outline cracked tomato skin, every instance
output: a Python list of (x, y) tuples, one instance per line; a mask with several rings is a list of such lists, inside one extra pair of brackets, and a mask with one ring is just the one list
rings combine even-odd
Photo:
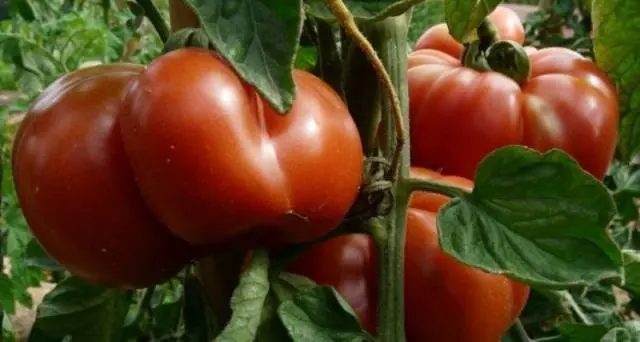
[(144, 70), (144, 66), (132, 64), (111, 64), (81, 69), (63, 76), (46, 89), (29, 110), (17, 133), (12, 158), (14, 180), (19, 201), (25, 217), (34, 235), (49, 255), (72, 273), (95, 283), (121, 288), (142, 288), (165, 280), (179, 271), (192, 257), (189, 245), (173, 235), (151, 215), (138, 191), (125, 154), (117, 121), (126, 86)]
[(156, 216), (177, 235), (193, 243), (231, 243), (235, 241), (258, 241), (262, 244), (275, 245), (304, 241), (320, 237), (337, 226), (355, 200), (361, 182), (363, 163), (363, 153), (357, 129), (344, 103), (326, 83), (309, 73), (297, 70), (293, 74), (296, 87), (296, 96), (291, 111), (281, 116), (249, 85), (241, 80), (234, 70), (214, 52), (197, 48), (183, 48), (157, 58), (138, 79), (129, 92), (121, 123), (125, 146), (143, 196)]
[[(436, 211), (450, 200), (447, 196), (425, 192), (416, 192), (412, 196), (407, 214), (405, 261), (405, 329), (408, 342), (434, 341), (443, 342), (496, 342), (505, 334), (523, 309), (529, 295), (529, 287), (501, 275), (490, 274), (478, 269), (463, 265), (439, 249), (436, 222)], [(375, 246), (372, 238), (365, 234), (340, 235), (305, 252), (289, 266), (289, 271), (306, 276), (320, 284), (334, 286), (351, 306), (369, 332), (375, 335), (375, 313), (377, 305)], [(473, 184), (469, 179), (456, 176), (444, 176), (434, 171), (414, 167), (411, 172), (413, 177), (428, 179), (471, 191)]]
[[(616, 88), (607, 75), (588, 59), (569, 49), (555, 47), (540, 49), (526, 48), (532, 67), (531, 78), (521, 85), (504, 75), (496, 72), (480, 72), (460, 65), (460, 49), (448, 49), (426, 40), (409, 56), (410, 130), (412, 144), (411, 157), (413, 165), (440, 170), (444, 173), (472, 178), (479, 163), (487, 154), (500, 147), (514, 144), (525, 145), (541, 152), (554, 148), (560, 148), (578, 161), (583, 168), (597, 178), (602, 179), (613, 157), (618, 133), (618, 105)], [(448, 38), (439, 38), (459, 45), (447, 34)]]

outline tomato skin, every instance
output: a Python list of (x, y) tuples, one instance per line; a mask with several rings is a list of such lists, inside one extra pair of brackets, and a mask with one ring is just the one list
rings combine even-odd
[[(441, 23), (433, 26), (425, 31), (417, 41), (414, 50), (432, 49), (444, 52), (459, 59), (463, 51), (463, 45), (456, 41), (449, 33), (448, 27), (446, 23)], [(498, 34), (499, 39), (504, 40), (512, 40), (521, 44), (525, 41), (525, 33), (519, 17), (517, 13), (509, 8), (504, 6), (498, 6), (493, 12), (488, 15), (488, 19), (494, 26)]]
[(413, 51), (409, 58), (410, 127), (412, 144), (411, 159), (413, 165), (440, 170), (444, 173), (472, 178), (479, 163), (487, 154), (500, 147), (514, 144), (525, 145), (542, 152), (555, 148), (560, 148), (577, 160), (583, 168), (597, 178), (602, 179), (613, 157), (618, 135), (618, 105), (616, 88), (605, 73), (592, 62), (575, 52), (564, 48), (545, 48), (539, 50), (526, 48), (532, 67), (531, 78), (521, 86), (503, 74), (492, 72), (479, 72), (461, 65), (457, 54), (449, 50), (421, 49)]
[(316, 247), (311, 252), (302, 254), (289, 266), (288, 271), (306, 276), (321, 284), (329, 284), (335, 287), (340, 294), (346, 299), (360, 319), (364, 327), (369, 331), (376, 331), (376, 299), (377, 295), (375, 242), (365, 234), (355, 234), (348, 236), (344, 235), (331, 239)]
[(216, 244), (232, 240), (255, 241), (268, 245), (305, 241), (319, 237), (338, 225), (355, 199), (361, 182), (363, 163), (363, 153), (357, 129), (343, 102), (327, 84), (309, 73), (300, 70), (293, 73), (297, 89), (294, 105), (287, 115), (279, 115), (214, 52), (196, 48), (184, 48), (161, 56), (152, 63), (131, 88), (123, 114), (121, 124), (126, 149), (143, 196), (156, 216), (177, 235), (195, 244), (209, 243)]
[(14, 180), (19, 201), (27, 221), (34, 235), (48, 253), (71, 273), (103, 285), (126, 288), (140, 288), (163, 281), (180, 270), (192, 257), (188, 244), (175, 237), (150, 214), (137, 190), (122, 144), (118, 123), (118, 113), (127, 84), (144, 70), (144, 66), (131, 64), (114, 64), (92, 67), (75, 71), (64, 76), (47, 88), (31, 107), (20, 127), (15, 141), (12, 159)]
[[(489, 274), (477, 269), (463, 265), (440, 250), (438, 243), (438, 234), (435, 219), (437, 210), (449, 200), (446, 196), (432, 193), (420, 192), (413, 194), (407, 214), (405, 261), (405, 329), (408, 342), (430, 341), (449, 342), (463, 342), (467, 341), (488, 342), (498, 342), (523, 309), (529, 294), (529, 287), (500, 275)], [(289, 267), (290, 271), (307, 277), (319, 283), (334, 286), (352, 306), (369, 332), (376, 333), (373, 322), (376, 308), (375, 275), (375, 247), (371, 237), (361, 234), (339, 236), (307, 251)], [(470, 179), (454, 176), (443, 176), (434, 171), (412, 167), (412, 176), (436, 181), (469, 190), (474, 186)]]

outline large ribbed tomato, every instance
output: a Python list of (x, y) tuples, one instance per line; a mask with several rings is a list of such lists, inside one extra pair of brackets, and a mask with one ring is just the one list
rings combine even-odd
[(141, 192), (153, 212), (175, 234), (192, 243), (226, 243), (232, 240), (255, 241), (268, 245), (292, 243), (320, 237), (338, 225), (356, 198), (362, 178), (363, 152), (357, 129), (343, 101), (325, 82), (305, 71), (294, 71), (296, 96), (292, 109), (285, 115), (280, 115), (248, 84), (243, 81), (230, 66), (212, 51), (195, 48), (184, 48), (164, 55), (153, 61), (134, 83), (128, 95), (121, 119), (124, 144)]
[[(529, 292), (529, 287), (500, 275), (490, 274), (478, 269), (463, 265), (439, 249), (436, 222), (436, 213), (449, 199), (445, 196), (433, 193), (419, 192), (413, 194), (407, 214), (405, 264), (405, 326), (407, 342), (437, 341), (442, 342), (497, 342), (513, 323), (525, 305)], [(368, 235), (341, 235), (308, 250), (291, 264), (289, 270), (295, 273), (307, 276), (318, 283), (334, 286), (353, 308), (367, 330), (375, 334), (376, 291), (375, 244)], [(469, 190), (474, 186), (470, 180), (455, 176), (444, 176), (426, 169), (412, 168), (412, 176), (439, 182)]]
[(112, 64), (80, 69), (64, 76), (48, 87), (31, 107), (19, 129), (14, 146), (13, 161), (13, 175), (19, 201), (26, 219), (34, 235), (49, 254), (72, 273), (101, 284), (120, 287), (144, 287), (164, 280), (178, 271), (192, 256), (188, 244), (174, 236), (151, 215), (139, 194), (122, 145), (118, 117), (127, 85), (144, 70), (144, 66), (129, 64)]
[[(506, 145), (520, 144), (542, 151), (558, 147), (576, 159), (582, 167), (598, 178), (602, 178), (613, 156), (617, 139), (618, 107), (616, 88), (605, 73), (590, 60), (573, 51), (563, 48), (527, 49), (531, 65), (531, 77), (522, 85), (498, 72), (480, 72), (460, 64), (462, 48), (441, 26), (426, 31), (409, 59), (409, 80), (412, 154), (412, 165), (441, 170), (446, 173), (472, 178), (480, 160), (493, 150)], [(523, 43), (522, 26), (514, 12), (500, 6), (491, 16), (499, 37)]]

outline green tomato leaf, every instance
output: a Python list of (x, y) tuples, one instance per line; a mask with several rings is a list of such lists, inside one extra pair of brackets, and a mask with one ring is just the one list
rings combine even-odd
[(634, 342), (640, 340), (640, 322), (634, 321), (630, 321), (616, 325), (585, 325), (573, 323), (566, 323), (562, 324), (558, 327), (558, 331), (571, 342)]
[[(379, 1), (363, 0), (344, 0), (345, 5), (347, 6), (354, 18), (358, 21), (375, 21), (384, 19), (391, 16), (396, 16), (405, 12), (414, 5), (422, 2), (425, 0), (383, 0)], [(335, 21), (336, 19), (327, 6), (324, 0), (307, 0), (305, 3), (307, 12), (312, 15), (323, 20), (330, 21)]]
[(289, 300), (283, 302), (278, 309), (278, 314), (293, 341), (315, 341), (320, 342), (351, 341), (376, 341), (364, 331), (357, 317), (349, 305), (337, 292), (333, 287), (325, 286), (316, 286), (311, 288), (298, 292)]
[(493, 11), (503, 0), (479, 0), (475, 1), (463, 0), (445, 0), (445, 19), (450, 33), (456, 40), (460, 42), (464, 41), (471, 32), (480, 26), (485, 17)]
[(261, 322), (256, 342), (262, 341), (266, 342), (273, 341), (286, 341), (290, 340), (289, 335), (278, 314), (278, 308), (281, 303), (291, 299), (300, 291), (312, 288), (318, 286), (314, 282), (305, 277), (290, 273), (273, 271), (276, 275), (271, 274), (270, 291), (261, 315)]
[(280, 300), (274, 291), (270, 291), (266, 299), (261, 315), (261, 321), (255, 341), (256, 342), (289, 341), (290, 339), (287, 331), (278, 316), (277, 309), (281, 302)]
[(186, 335), (189, 336), (189, 341), (197, 342), (200, 341), (211, 341), (213, 337), (223, 329), (216, 326), (215, 325), (214, 313), (212, 311), (211, 306), (207, 305), (207, 300), (205, 296), (204, 291), (200, 282), (195, 276), (189, 275), (184, 283), (184, 297), (183, 316), (185, 325)]
[(29, 22), (36, 20), (36, 15), (33, 7), (30, 0), (9, 0), (10, 6), (25, 20)]
[(300, 47), (296, 56), (296, 59), (294, 64), (295, 68), (300, 69), (309, 70), (315, 67), (317, 60), (317, 48), (313, 46), (307, 47)]
[(623, 287), (627, 290), (637, 296), (640, 296), (640, 252), (632, 250), (624, 250), (623, 253), (625, 276)]
[(261, 313), (265, 304), (269, 291), (269, 258), (266, 250), (258, 250), (253, 253), (251, 262), (248, 268), (242, 275), (238, 285), (234, 291), (231, 300), (232, 317), (229, 322), (222, 332), (214, 341), (218, 342), (254, 341), (256, 337), (261, 320)]
[(24, 254), (24, 262), (26, 266), (35, 267), (46, 270), (59, 271), (64, 269), (54, 260), (48, 256), (38, 241), (34, 238), (32, 238), (27, 245)]
[(16, 301), (13, 288), (13, 283), (9, 277), (5, 273), (0, 273), (0, 308), (7, 313), (11, 315), (15, 313), (16, 305)]
[(203, 28), (217, 51), (230, 62), (243, 79), (254, 86), (279, 113), (285, 113), (291, 108), (295, 95), (295, 86), (292, 73), (298, 43), (302, 30), (303, 19), (302, 0), (233, 0), (185, 0), (195, 11)]
[(299, 291), (303, 291), (318, 286), (313, 281), (303, 276), (291, 273), (283, 272), (278, 274), (277, 278), (273, 280), (271, 286), (274, 293), (275, 293), (279, 300), (283, 302), (292, 299)]
[(597, 284), (582, 291), (571, 291), (575, 301), (581, 309), (590, 319), (592, 323), (599, 324), (618, 324), (624, 320), (620, 313), (622, 309), (614, 291), (614, 285)]
[(576, 161), (558, 149), (542, 154), (520, 146), (509, 146), (495, 151), (484, 159), (477, 170), (473, 192), (452, 200), (439, 212), (437, 221), (440, 231), (440, 244), (444, 251), (461, 262), (494, 273), (504, 274), (529, 284), (545, 288), (559, 288), (593, 284), (604, 278), (619, 278), (622, 271), (622, 253), (608, 234), (606, 229), (615, 213), (614, 203), (605, 186), (581, 168)]
[(154, 336), (160, 339), (169, 339), (177, 332), (180, 322), (181, 317), (180, 317), (182, 305), (182, 301), (176, 301), (174, 302), (164, 303), (153, 309), (153, 326)]
[(621, 124), (619, 138), (619, 149), (623, 157), (628, 160), (640, 151), (640, 90), (640, 42), (634, 38), (633, 32), (640, 31), (640, 21), (636, 20), (640, 15), (640, 2), (624, 0), (593, 0), (592, 7), (593, 39), (595, 59), (598, 65), (606, 71), (614, 79), (618, 86), (620, 97), (619, 101), (620, 105)]
[(640, 218), (635, 199), (640, 197), (640, 170), (637, 165), (627, 165), (615, 160), (609, 169), (605, 180), (609, 188), (612, 190), (618, 213), (622, 219), (623, 223), (627, 223), (636, 220)]
[(558, 295), (558, 291), (541, 290), (532, 287), (525, 307), (519, 318), (527, 332), (533, 337), (547, 336), (549, 333), (548, 328), (549, 322), (569, 322), (573, 320), (573, 315), (570, 311), (570, 308), (564, 303), (562, 298)]
[(61, 282), (50, 292), (44, 298), (38, 309), (36, 320), (30, 336), (30, 341), (40, 340), (35, 336), (46, 336), (60, 340), (69, 335), (74, 341), (85, 341), (106, 342), (117, 340), (124, 322), (129, 307), (129, 303), (124, 291), (95, 286), (77, 277), (69, 277)]

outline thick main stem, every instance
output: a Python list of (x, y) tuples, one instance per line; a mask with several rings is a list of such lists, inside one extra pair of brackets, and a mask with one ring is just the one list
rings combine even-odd
[[(379, 302), (378, 313), (378, 337), (380, 341), (405, 341), (404, 320), (404, 269), (405, 225), (406, 211), (411, 190), (408, 178), (410, 161), (409, 144), (404, 144), (400, 152), (398, 176), (394, 182), (393, 194), (395, 199), (392, 210), (384, 220), (384, 224), (379, 231), (374, 232), (378, 249)], [(404, 128), (408, 130), (407, 37), (410, 12), (401, 16), (389, 18), (379, 22), (363, 24), (361, 29), (376, 51), (390, 77), (399, 98)], [(357, 118), (363, 137), (366, 141), (379, 132), (379, 124), (383, 127), (377, 139), (385, 139), (380, 145), (385, 147), (383, 153), (386, 157), (393, 156), (397, 144), (393, 113), (393, 104), (380, 87), (379, 82), (362, 84), (363, 77), (375, 75), (373, 69), (369, 69), (369, 75), (354, 75), (349, 72), (355, 68), (362, 70), (362, 66), (354, 63), (364, 63), (350, 57), (347, 77), (358, 77), (360, 81), (360, 89), (350, 88), (347, 95), (351, 109), (355, 109), (358, 113)], [(370, 110), (368, 118), (366, 112), (353, 107), (353, 101), (366, 104), (361, 109)]]

